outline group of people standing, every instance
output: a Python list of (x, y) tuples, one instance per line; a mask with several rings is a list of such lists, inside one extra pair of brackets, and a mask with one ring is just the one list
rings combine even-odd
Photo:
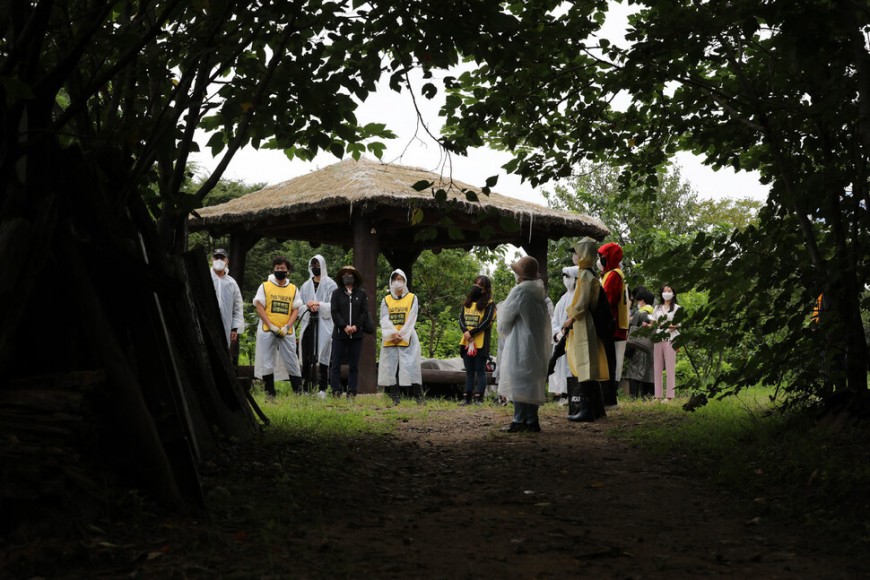
[[(517, 283), (498, 307), (499, 358), (498, 394), (514, 404), (514, 417), (506, 432), (539, 432), (538, 407), (546, 401), (547, 383), (552, 394), (567, 394), (570, 421), (592, 421), (605, 414), (605, 406), (614, 404), (627, 350), (630, 357), (625, 372), (633, 396), (653, 395), (663, 399), (662, 370), (667, 371), (667, 399), (673, 399), (675, 352), (670, 342), (678, 332), (672, 321), (678, 307), (675, 293), (668, 285), (663, 288), (657, 305), (649, 291), (639, 286), (632, 293), (635, 311), (629, 312), (630, 300), (621, 266), (622, 248), (613, 242), (599, 247), (593, 238), (585, 238), (571, 246), (574, 266), (561, 269), (566, 291), (553, 310), (535, 260), (528, 255), (511, 264)], [(254, 376), (262, 379), (268, 399), (276, 397), (275, 380), (289, 380), (295, 392), (303, 391), (303, 379), (316, 384), (323, 397), (331, 387), (333, 395), (356, 396), (363, 335), (376, 332), (361, 274), (354, 266), (342, 266), (334, 280), (328, 276), (324, 257), (316, 254), (308, 263), (309, 276), (299, 289), (288, 280), (292, 264), (283, 256), (275, 257), (269, 278), (260, 285), (252, 302), (258, 314)], [(377, 383), (397, 404), (404, 389), (422, 404), (421, 347), (415, 328), (418, 314), (418, 297), (409, 290), (406, 274), (398, 268), (390, 274), (389, 291), (380, 302), (379, 325), (383, 334)], [(462, 337), (458, 348), (466, 373), (464, 405), (482, 402), (486, 392), (491, 336), (497, 313), (489, 276), (478, 275), (460, 308), (458, 322)], [(213, 251), (212, 274), (229, 346), (243, 329), (241, 293), (228, 273), (228, 254), (222, 249)], [(644, 336), (628, 339), (638, 328), (653, 327), (665, 320), (668, 339), (654, 343)], [(298, 321), (303, 362), (299, 362), (294, 324)], [(341, 382), (341, 364), (348, 362), (346, 389)], [(593, 269), (597, 263), (601, 278)]]

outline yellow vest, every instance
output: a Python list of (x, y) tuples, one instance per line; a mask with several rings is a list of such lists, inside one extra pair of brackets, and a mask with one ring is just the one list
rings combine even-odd
[[(485, 314), (485, 310), (478, 310), (475, 302), (474, 301), (470, 307), (463, 307), (463, 315), (466, 327), (471, 330), (477, 327), (483, 319)], [(479, 349), (483, 347), (485, 338), (485, 331), (474, 335), (475, 348)], [(464, 335), (459, 345), (468, 345)]]
[(626, 292), (623, 272), (619, 268), (611, 270), (604, 274), (602, 281), (602, 286), (604, 286), (606, 281), (613, 272), (621, 277), (622, 281), (622, 290), (617, 309), (617, 329), (627, 330), (629, 326), (629, 309), (626, 300)]
[[(385, 298), (385, 302), (387, 306), (390, 320), (397, 330), (401, 330), (407, 319), (413, 305), (414, 297), (414, 293), (408, 293), (399, 299), (394, 298), (390, 293)], [(397, 344), (395, 343), (383, 344), (384, 347), (401, 346), (409, 346), (409, 343), (406, 339)]]
[[(265, 313), (274, 326), (283, 327), (289, 322), (292, 311), (297, 289), (294, 284), (289, 283), (285, 286), (279, 286), (268, 280), (263, 283), (266, 298)], [(263, 331), (268, 332), (270, 327), (264, 323), (263, 326)], [(293, 334), (293, 329), (291, 326), (288, 333)]]

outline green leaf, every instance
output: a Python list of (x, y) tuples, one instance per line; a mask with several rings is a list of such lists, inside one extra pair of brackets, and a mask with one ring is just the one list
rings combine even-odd
[(433, 186), (433, 182), (426, 180), (420, 180), (411, 185), (412, 189), (419, 192), (429, 188)]

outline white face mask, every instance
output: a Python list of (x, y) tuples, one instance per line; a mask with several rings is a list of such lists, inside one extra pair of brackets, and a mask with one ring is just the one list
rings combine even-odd
[(390, 286), (391, 289), (394, 294), (403, 294), (405, 286), (403, 282), (396, 280), (391, 283)]
[(515, 274), (515, 281), (518, 285), (521, 281), (521, 277), (520, 276)]
[(573, 276), (566, 276), (568, 277), (563, 276), (563, 282), (567, 290), (570, 291), (574, 289), (575, 288), (576, 280)]
[(665, 301), (669, 301), (673, 299), (674, 295), (672, 292), (662, 292), (662, 297)]
[(579, 257), (576, 253), (572, 253), (572, 261), (575, 266), (579, 265)]
[(604, 267), (601, 261), (600, 257), (599, 257), (596, 262), (596, 266), (599, 272), (604, 270)]
[(219, 272), (223, 271), (226, 267), (226, 260), (216, 259), (212, 261), (213, 268), (214, 270)]

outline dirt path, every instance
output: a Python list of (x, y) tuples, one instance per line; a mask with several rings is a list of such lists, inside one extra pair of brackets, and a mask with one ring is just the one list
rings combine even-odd
[(391, 437), (366, 437), (352, 443), (303, 440), (277, 445), (264, 439), (244, 449), (245, 464), (217, 463), (206, 476), (211, 508), (209, 516), (107, 531), (110, 547), (91, 544), (81, 568), (67, 566), (56, 577), (78, 577), (86, 569), (91, 577), (175, 578), (562, 578), (570, 577), (643, 578), (729, 577), (750, 578), (866, 578), (860, 564), (822, 555), (794, 529), (778, 529), (773, 522), (754, 518), (752, 507), (682, 472), (678, 461), (653, 460), (607, 436), (608, 429), (620, 422), (619, 411), (599, 423), (582, 425), (565, 422), (563, 408), (545, 406), (541, 434), (508, 435), (498, 431), (509, 421), (507, 409), (493, 406), (429, 410), (425, 419), (409, 405), (408, 418)]

